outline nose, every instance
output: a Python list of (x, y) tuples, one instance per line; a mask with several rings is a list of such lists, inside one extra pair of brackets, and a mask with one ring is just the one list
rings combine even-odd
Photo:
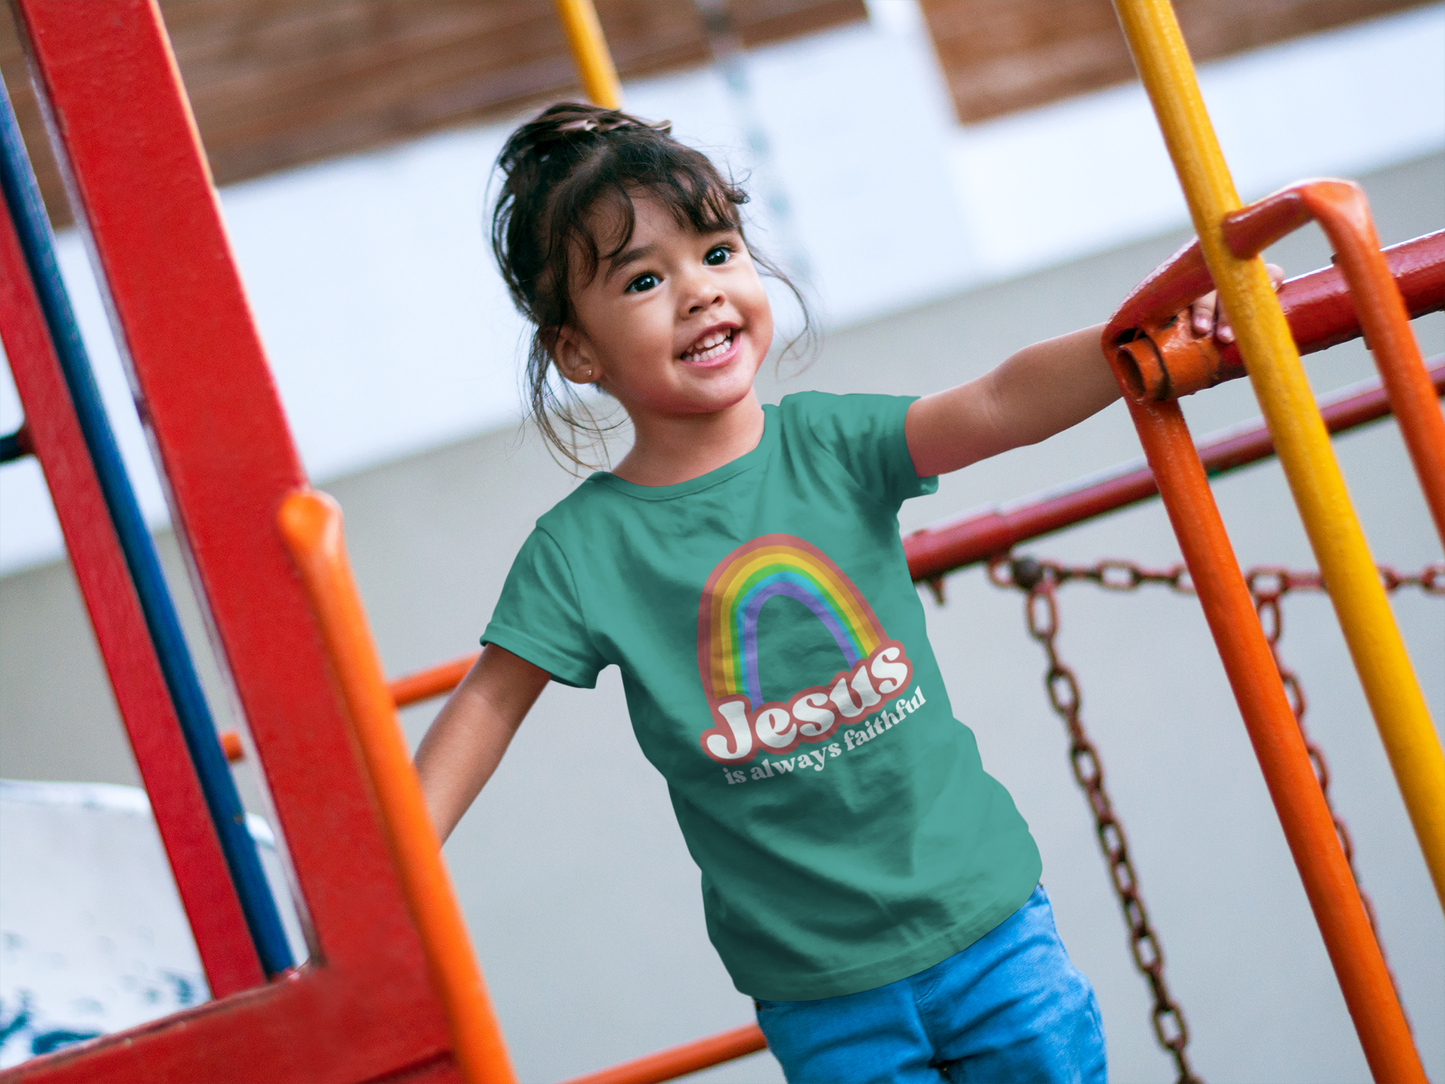
[(681, 298), (686, 315), (693, 316), (725, 301), (725, 294), (715, 276), (709, 273), (707, 267), (693, 269), (688, 277)]

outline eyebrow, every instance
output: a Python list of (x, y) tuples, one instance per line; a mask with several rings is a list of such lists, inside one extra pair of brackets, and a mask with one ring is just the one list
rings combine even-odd
[(622, 269), (627, 266), (643, 259), (652, 254), (656, 247), (652, 244), (631, 247), (608, 260), (608, 269), (604, 279), (610, 279)]

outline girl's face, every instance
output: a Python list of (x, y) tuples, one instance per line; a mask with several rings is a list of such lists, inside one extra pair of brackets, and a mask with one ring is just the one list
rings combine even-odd
[(612, 259), (603, 259), (591, 281), (571, 289), (576, 325), (561, 330), (554, 353), (563, 375), (577, 383), (598, 383), (622, 404), (636, 424), (651, 418), (675, 418), (715, 413), (746, 399), (772, 340), (771, 310), (760, 278), (737, 230), (700, 234), (678, 224), (667, 207), (649, 195), (634, 196), (636, 227), (625, 249)]

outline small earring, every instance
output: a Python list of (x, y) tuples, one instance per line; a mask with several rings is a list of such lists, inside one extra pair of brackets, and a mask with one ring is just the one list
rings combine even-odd
[(590, 366), (584, 369), (583, 374), (584, 380), (588, 382), (592, 381), (593, 377), (593, 371)]

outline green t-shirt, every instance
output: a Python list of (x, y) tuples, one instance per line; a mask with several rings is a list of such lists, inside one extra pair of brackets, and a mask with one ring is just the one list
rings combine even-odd
[(903, 500), (937, 488), (916, 474), (903, 436), (907, 397), (802, 393), (765, 408), (765, 431), (755, 450), (701, 477), (671, 486), (644, 487), (598, 472), (540, 519), (514, 563), (484, 638), (539, 666), (565, 684), (591, 688), (606, 665), (620, 666), (634, 732), (645, 755), (665, 777), (684, 838), (699, 868), (709, 934), (739, 990), (768, 1000), (808, 1000), (870, 989), (916, 973), (968, 946), (1023, 905), (1040, 876), (1040, 858), (1026, 825), (1003, 787), (983, 771), (972, 732), (955, 719), (927, 638), (924, 613), (906, 566), (896, 514)]

